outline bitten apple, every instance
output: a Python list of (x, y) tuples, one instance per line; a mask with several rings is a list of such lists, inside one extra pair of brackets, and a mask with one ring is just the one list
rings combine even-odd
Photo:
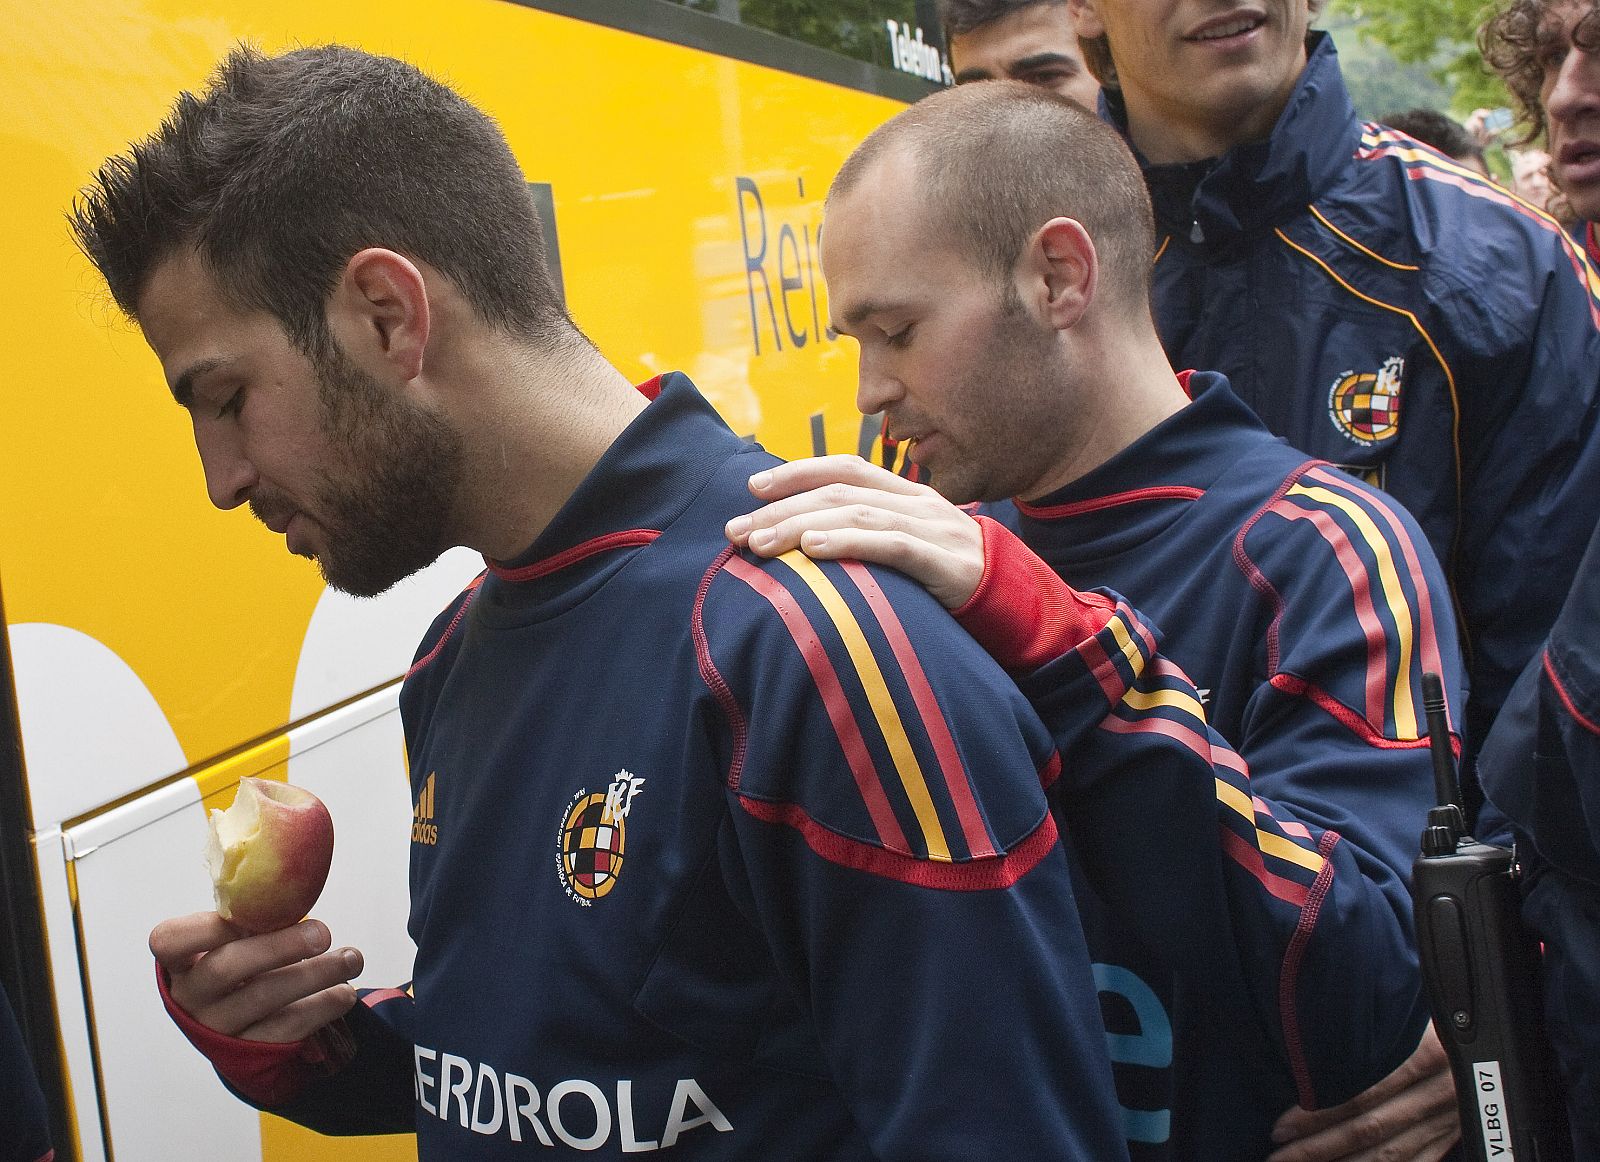
[(310, 911), (325, 884), (333, 853), (333, 824), (326, 806), (307, 789), (272, 780), (245, 776), (241, 780), (235, 800), (226, 811), (213, 809), (210, 814), (210, 836), (206, 853), (219, 915), (240, 927), (256, 933), (274, 931), (295, 924)]

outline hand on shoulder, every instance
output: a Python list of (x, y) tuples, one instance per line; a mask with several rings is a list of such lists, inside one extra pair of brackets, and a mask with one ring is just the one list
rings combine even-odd
[(896, 475), (853, 455), (835, 455), (793, 461), (753, 475), (750, 481), (750, 492), (764, 504), (748, 515), (730, 520), (725, 531), (733, 544), (769, 559), (796, 549), (818, 560), (854, 559), (898, 569), (918, 582), (948, 609), (957, 609), (970, 599), (982, 580), (984, 565), (983, 534), (977, 521), (931, 488)]

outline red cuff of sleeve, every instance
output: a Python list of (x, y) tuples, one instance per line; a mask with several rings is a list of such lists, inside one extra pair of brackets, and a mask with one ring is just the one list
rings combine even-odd
[(978, 587), (970, 599), (953, 613), (957, 620), (1006, 670), (1032, 671), (1070, 651), (1105, 628), (1114, 614), (1114, 603), (1100, 594), (1076, 592), (1007, 528), (986, 516), (977, 516), (983, 535), (984, 571)]
[(355, 1043), (343, 1018), (336, 1020), (300, 1042), (275, 1043), (246, 1040), (225, 1035), (198, 1022), (170, 997), (168, 972), (157, 963), (156, 970), (159, 993), (167, 1011), (182, 1032), (231, 1086), (253, 1103), (266, 1108), (280, 1106), (294, 1099), (312, 1079), (339, 1071), (354, 1057)]

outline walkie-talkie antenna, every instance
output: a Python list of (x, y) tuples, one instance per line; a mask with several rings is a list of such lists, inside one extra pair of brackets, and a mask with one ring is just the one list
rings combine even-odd
[(1435, 672), (1424, 672), (1422, 676), (1423, 705), (1427, 725), (1438, 806), (1429, 810), (1422, 843), (1424, 853), (1431, 856), (1443, 855), (1454, 850), (1458, 841), (1468, 834), (1463, 811), (1459, 804), (1460, 795), (1448, 721), (1447, 706), (1441, 679)]
[(1460, 797), (1443, 686), (1438, 674), (1425, 671), (1422, 675), (1423, 705), (1428, 731), (1437, 802), (1441, 806), (1458, 806)]

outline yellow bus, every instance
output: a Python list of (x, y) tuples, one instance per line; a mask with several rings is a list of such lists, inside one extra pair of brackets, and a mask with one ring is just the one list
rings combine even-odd
[(842, 157), (873, 127), (948, 74), (930, 41), (926, 0), (852, 0), (846, 32), (882, 63), (854, 59), (751, 26), (758, 0), (710, 0), (347, 0), (225, 4), (210, 0), (77, 0), (65, 6), (6, 3), (0, 49), (0, 101), (11, 114), (0, 161), (8, 263), (3, 287), (9, 379), (0, 434), (0, 880), (0, 969), (53, 1105), (58, 1160), (400, 1158), (415, 1156), (412, 1139), (323, 1140), (235, 1101), (161, 1011), (145, 939), (157, 919), (212, 906), (203, 860), (206, 809), (229, 802), (241, 775), (263, 775), (307, 786), (328, 801), (339, 831), (333, 874), (316, 914), (367, 955), (367, 986), (408, 980), (412, 953), (404, 931), (410, 810), (395, 697), (422, 628), (483, 562), (462, 549), (377, 600), (357, 601), (333, 592), (244, 511), (210, 509), (185, 418), (169, 399), (156, 361), (71, 244), (63, 215), (95, 166), (159, 124), (177, 91), (198, 86), (235, 41), (270, 49), (333, 41), (405, 57), (452, 84), (499, 119), (545, 212), (560, 280), (576, 321), (618, 365), (641, 380), (668, 369), (688, 371), (731, 424), (781, 455), (873, 449), (877, 431), (854, 410), (854, 352), (831, 333), (816, 257), (823, 194)]

